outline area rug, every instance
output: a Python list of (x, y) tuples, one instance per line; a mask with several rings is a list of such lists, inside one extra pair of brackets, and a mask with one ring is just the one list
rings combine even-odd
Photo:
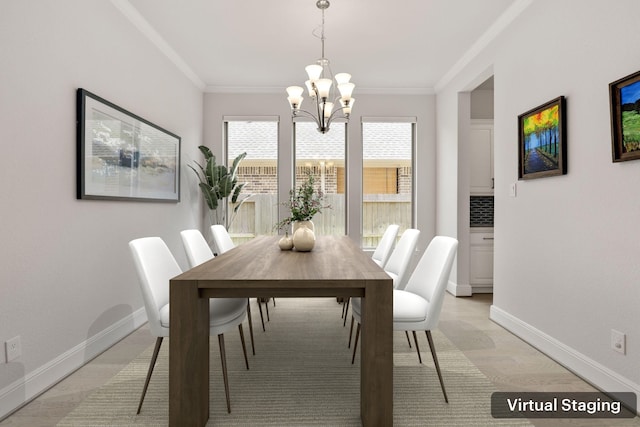
[[(267, 331), (263, 332), (258, 320), (254, 326), (256, 355), (249, 355), (250, 371), (245, 368), (238, 332), (225, 334), (232, 414), (227, 414), (217, 339), (211, 339), (210, 418), (207, 425), (226, 426), (360, 426), (359, 406), (360, 398), (360, 367), (358, 354), (355, 364), (351, 364), (351, 349), (347, 348), (349, 323), (344, 328), (341, 317), (342, 306), (333, 298), (278, 298), (276, 307), (270, 306), (270, 321), (266, 323)], [(433, 336), (450, 403), (445, 403), (424, 332), (419, 335), (423, 363), (419, 365), (415, 348), (409, 348), (404, 333), (394, 332), (394, 426), (530, 425), (527, 420), (492, 418), (490, 403), (495, 387), (443, 334), (435, 330)], [(141, 412), (135, 415), (153, 347), (147, 349), (106, 384), (91, 395), (57, 425), (61, 427), (74, 426), (167, 426), (168, 419), (168, 340), (165, 339)], [(248, 340), (248, 329), (245, 324), (245, 334)]]

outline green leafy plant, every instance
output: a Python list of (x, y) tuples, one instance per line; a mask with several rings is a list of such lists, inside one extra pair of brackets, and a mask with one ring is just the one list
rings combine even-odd
[(289, 200), (282, 204), (288, 207), (290, 212), (290, 216), (277, 223), (274, 228), (281, 229), (296, 221), (306, 221), (310, 220), (317, 214), (322, 212), (322, 209), (329, 208), (332, 206), (323, 204), (324, 195), (321, 190), (314, 190), (314, 175), (308, 174), (307, 180), (302, 183), (297, 191), (289, 190)]
[[(205, 160), (204, 166), (199, 163), (194, 161), (198, 168), (188, 165), (194, 172), (199, 180), (199, 186), (210, 212), (210, 218), (213, 224), (221, 224), (228, 228), (241, 206), (252, 195), (247, 195), (241, 198), (239, 198), (245, 183), (238, 183), (237, 173), (237, 169), (241, 161), (246, 157), (247, 153), (242, 153), (235, 158), (232, 165), (228, 170), (226, 166), (216, 164), (216, 158), (208, 147), (204, 146), (198, 147), (204, 156)], [(227, 218), (227, 205), (229, 201), (234, 205), (233, 212), (230, 218)]]

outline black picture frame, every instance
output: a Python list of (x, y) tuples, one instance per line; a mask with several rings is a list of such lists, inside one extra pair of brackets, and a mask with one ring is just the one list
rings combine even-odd
[(566, 112), (566, 100), (564, 96), (559, 96), (518, 116), (518, 142), (519, 162), (518, 178), (522, 180), (561, 175), (567, 174)]
[(640, 70), (609, 84), (611, 129), (612, 139), (612, 158), (613, 162), (619, 162), (631, 160), (640, 159)]
[(98, 96), (80, 87), (77, 91), (77, 199), (145, 201), (156, 202), (180, 202), (180, 158), (181, 138), (174, 134)]

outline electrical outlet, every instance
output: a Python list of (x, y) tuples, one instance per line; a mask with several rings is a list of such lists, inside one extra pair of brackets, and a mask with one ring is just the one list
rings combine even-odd
[(20, 335), (10, 339), (5, 342), (6, 357), (7, 363), (17, 358), (21, 355), (21, 344)]
[(626, 336), (624, 333), (611, 329), (611, 348), (616, 351), (622, 354), (626, 354)]

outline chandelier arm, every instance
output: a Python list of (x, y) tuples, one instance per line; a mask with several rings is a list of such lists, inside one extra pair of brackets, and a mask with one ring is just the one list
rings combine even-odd
[(333, 119), (337, 112), (338, 113), (340, 111), (344, 110), (344, 109), (348, 107), (339, 107), (339, 108), (333, 111), (332, 112), (330, 116), (330, 119)]
[(294, 117), (298, 117), (298, 115), (306, 116), (314, 119), (314, 121), (318, 122), (316, 118), (313, 113), (310, 112), (306, 110), (297, 109), (293, 115)]
[[(320, 98), (316, 95), (316, 100), (317, 116), (316, 120), (318, 125), (318, 127), (322, 127), (324, 124), (323, 114), (323, 110), (321, 109), (322, 99)], [(316, 93), (317, 95), (317, 90)]]

